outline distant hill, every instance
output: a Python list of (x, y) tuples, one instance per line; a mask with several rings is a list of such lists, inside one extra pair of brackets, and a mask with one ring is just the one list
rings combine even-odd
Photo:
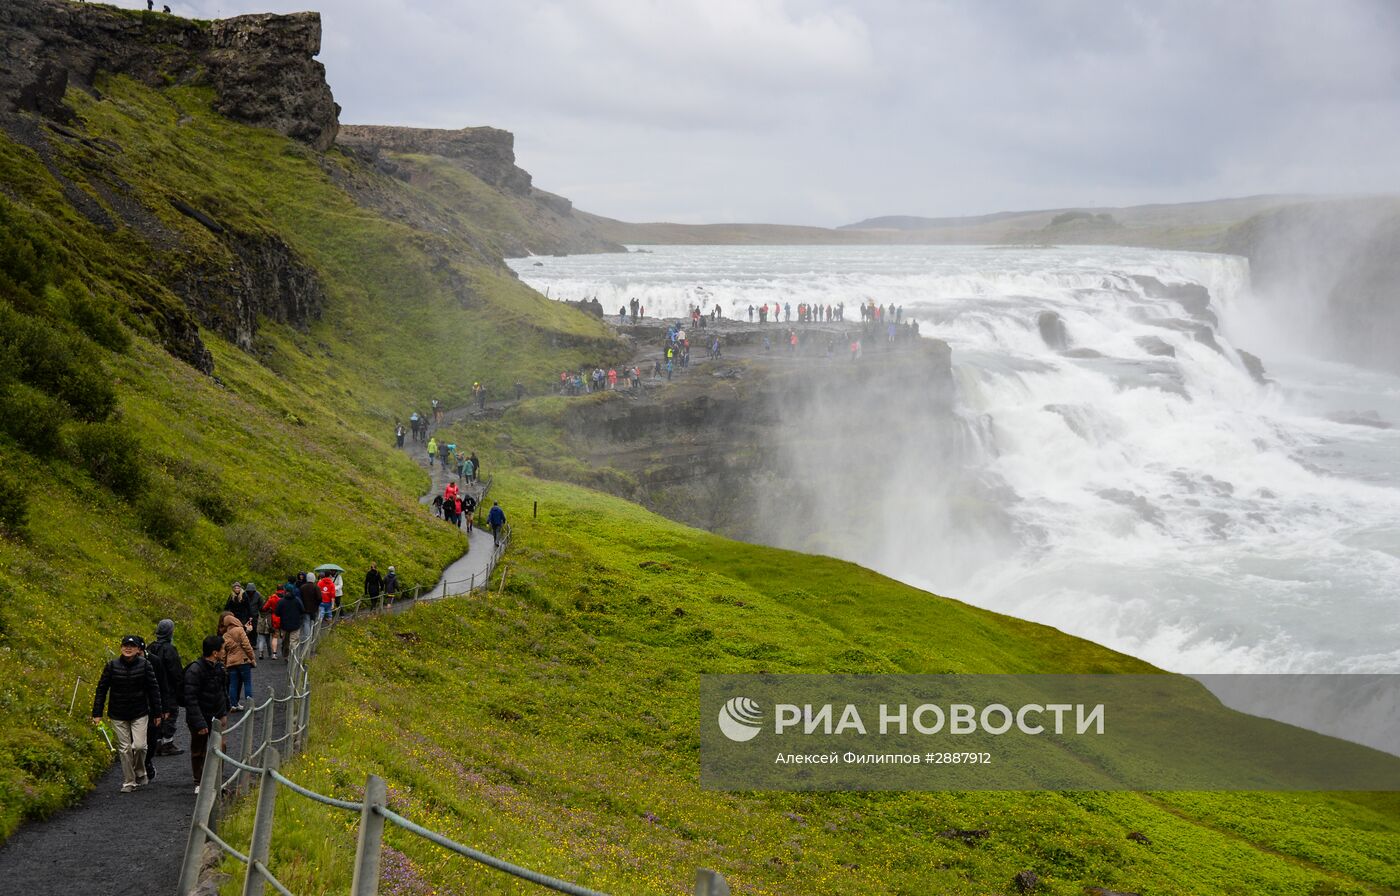
[(1002, 212), (960, 217), (881, 216), (834, 228), (754, 223), (729, 223), (697, 225), (666, 223), (631, 223), (579, 212), (601, 240), (630, 244), (795, 245), (904, 244), (1042, 244), (1049, 243), (1134, 245), (1219, 252), (1227, 230), (1253, 216), (1269, 210), (1325, 200), (1316, 196), (1270, 195), (1174, 204), (1155, 204), (1118, 208), (1064, 208)]

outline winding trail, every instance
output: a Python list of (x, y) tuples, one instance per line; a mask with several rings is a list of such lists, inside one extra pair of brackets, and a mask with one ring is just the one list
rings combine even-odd
[[(40, 896), (70, 896), (77, 893), (98, 896), (165, 896), (177, 891), (180, 865), (194, 807), (194, 780), (188, 755), (189, 737), (183, 711), (177, 724), (176, 742), (183, 752), (174, 756), (155, 756), (156, 777), (149, 785), (127, 795), (120, 792), (121, 770), (115, 761), (83, 800), (45, 820), (25, 824), (0, 847), (0, 892)], [(460, 593), (474, 580), (481, 581), (489, 571), (493, 554), (489, 530), (476, 530), (467, 540), (467, 552), (447, 567), (428, 598)], [(256, 701), (285, 695), (289, 682), (286, 658), (259, 660), (253, 676)], [(419, 502), (428, 505), (450, 480), (447, 471), (435, 464), (429, 471), (425, 447), (406, 441), (403, 449), (431, 476), (432, 486)], [(87, 714), (102, 661), (96, 659), (87, 671), (73, 712)], [(446, 423), (484, 413), (472, 407), (445, 412)], [(403, 612), (417, 601), (403, 599), (390, 607), (393, 613)], [(488, 413), (508, 402), (488, 402)], [(428, 524), (445, 525), (429, 515)], [(480, 499), (481, 485), (476, 485), (473, 494)], [(241, 733), (232, 736), (236, 747)], [(181, 657), (187, 663), (196, 657)]]

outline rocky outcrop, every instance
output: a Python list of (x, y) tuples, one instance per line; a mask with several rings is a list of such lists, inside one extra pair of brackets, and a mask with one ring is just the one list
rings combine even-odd
[(1317, 355), (1400, 373), (1400, 353), (1394, 349), (1400, 342), (1400, 201), (1388, 197), (1312, 202), (1259, 214), (1232, 228), (1220, 249), (1249, 258), (1252, 287), (1276, 311), (1284, 327), (1307, 339)]
[(1069, 342), (1067, 330), (1063, 320), (1057, 312), (1051, 311), (1042, 311), (1037, 318), (1037, 326), (1044, 342), (1049, 348), (1061, 351), (1067, 349)]
[(260, 315), (278, 322), (301, 327), (321, 317), (325, 303), (324, 289), (314, 270), (300, 260), (283, 240), (272, 234), (236, 234), (225, 230), (220, 233), (221, 241), (229, 252), (227, 260), (211, 260), (206, 264), (181, 271), (171, 283), (172, 290), (183, 299), (202, 325), (220, 334), (246, 351), (251, 350)]
[(57, 0), (6, 0), (0, 6), (0, 113), (33, 112), (63, 123), (74, 116), (63, 100), (69, 86), (92, 92), (101, 73), (125, 75), (149, 85), (192, 84), (213, 86), (217, 110), (236, 121), (272, 129), (324, 151), (336, 140), (339, 107), (334, 103), (323, 66), (312, 58), (320, 49), (320, 19), (318, 13), (240, 16), (208, 24), (174, 16)]
[(265, 127), (308, 144), (320, 152), (330, 148), (337, 138), (339, 106), (334, 102), (322, 65), (313, 58), (320, 53), (321, 23), (319, 13), (305, 12), (288, 15), (257, 14), (216, 21), (210, 27), (211, 49), (204, 55), (216, 93), (215, 110), (234, 120)]
[[(342, 146), (397, 153), (433, 155), (452, 160), (489, 185), (523, 197), (535, 198), (529, 173), (516, 166), (513, 147), (515, 138), (510, 132), (490, 127), (475, 127), (451, 130), (385, 126), (347, 125), (340, 129), (338, 141)], [(538, 191), (557, 203), (560, 198)], [(566, 213), (572, 210), (570, 204), (561, 210)]]

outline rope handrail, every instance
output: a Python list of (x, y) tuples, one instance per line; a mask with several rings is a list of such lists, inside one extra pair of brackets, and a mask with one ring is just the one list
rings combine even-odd
[(199, 826), (203, 831), (206, 837), (227, 853), (245, 863), (249, 862), (249, 856), (239, 851), (224, 841), (206, 824), (201, 823)]
[(351, 811), (362, 811), (364, 807), (363, 802), (349, 801), (323, 795), (302, 786), (290, 780), (274, 769), (268, 769), (270, 775), (281, 785), (304, 797), (326, 805)]
[(606, 894), (525, 868), (456, 842), (439, 833), (423, 827), (385, 807), (373, 806), (372, 811), (406, 830), (460, 855), (497, 870), (548, 888), (575, 896), (606, 896)]

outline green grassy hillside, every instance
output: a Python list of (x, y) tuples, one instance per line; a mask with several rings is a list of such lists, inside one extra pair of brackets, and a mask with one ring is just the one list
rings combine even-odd
[[(312, 750), (283, 771), (323, 792), (354, 797), (370, 771), (386, 778), (394, 810), (498, 856), (611, 893), (685, 893), (697, 866), (720, 869), (739, 893), (1015, 893), (1010, 880), (1020, 870), (1036, 871), (1046, 893), (1080, 894), (1087, 885), (1150, 894), (1294, 894), (1391, 893), (1400, 887), (1400, 797), (1384, 796), (1157, 793), (717, 793), (698, 787), (697, 685), (700, 673), (777, 672), (1150, 672), (1138, 661), (1050, 629), (929, 595), (847, 563), (734, 542), (664, 520), (625, 502), (569, 486), (497, 474), (497, 491), (515, 526), (503, 587), (486, 596), (451, 600), (394, 617), (340, 627), (315, 661)], [(272, 867), (298, 893), (346, 891), (356, 842), (342, 816), (290, 797), (280, 804)], [(518, 886), (410, 837), (391, 833), (388, 864), (397, 893), (515, 893)], [(247, 842), (251, 818), (247, 806), (224, 828), (234, 843)], [(974, 845), (937, 834), (952, 829), (988, 830)]]
[[(272, 133), (232, 124), (212, 113), (208, 91), (104, 79), (96, 96), (70, 91), (77, 120), (61, 130), (25, 117), (4, 118), (0, 159), (0, 835), (81, 795), (109, 760), (86, 718), (92, 683), (116, 638), (171, 616), (188, 657), (236, 578), (260, 583), (330, 559), (354, 570), (394, 562), (408, 582), (429, 580), (462, 549), (461, 536), (429, 521), (415, 499), (427, 480), (389, 441), (391, 421), (435, 397), (454, 404), (482, 377), (500, 394), (515, 378), (540, 387), (559, 371), (619, 351), (601, 324), (522, 288), (495, 256), (533, 224), (456, 170), (406, 185), (334, 150), (324, 156)], [(720, 867), (744, 893), (1005, 892), (1016, 870), (1036, 870), (1052, 893), (1078, 893), (1088, 883), (1147, 893), (1391, 893), (1400, 891), (1400, 803), (1391, 797), (1170, 794), (713, 794), (696, 786), (695, 676), (718, 671), (1133, 671), (1143, 664), (1059, 633), (921, 593), (845, 563), (735, 543), (669, 523), (615, 499), (512, 474), (498, 491), (520, 526), (502, 593), (341, 628), (316, 664), (316, 731), (292, 773), (319, 788), (352, 794), (368, 769), (385, 775), (398, 808), (465, 841), (566, 877), (622, 892), (682, 892), (695, 865)], [(298, 892), (344, 892), (352, 840), (343, 819), (288, 802), (275, 863)], [(395, 839), (399, 893), (506, 891), (506, 886), (418, 845)], [(268, 307), (248, 330), (238, 303), (287, 294), (290, 282), (320, 310)], [(977, 846), (936, 835), (948, 828), (987, 828)], [(469, 433), (493, 470), (492, 439), (511, 428)], [(242, 273), (292, 277), (277, 290), (241, 280)], [(539, 522), (522, 519), (532, 500), (542, 502)], [(244, 815), (227, 826), (235, 839), (247, 834)], [(212, 377), (181, 359), (212, 363)]]
[[(70, 90), (80, 120), (61, 132), (27, 119), (12, 119), (0, 138), (0, 524), (0, 835), (79, 796), (106, 764), (106, 750), (86, 720), (93, 682), (116, 639), (128, 631), (149, 634), (162, 616), (172, 616), (186, 657), (209, 628), (232, 580), (251, 578), (266, 589), (289, 572), (332, 559), (351, 569), (394, 562), (406, 581), (429, 581), (462, 549), (461, 538), (425, 523), (416, 499), (427, 481), (391, 444), (392, 421), (436, 398), (463, 401), (477, 378), (504, 392), (515, 379), (542, 383), (560, 365), (590, 361), (612, 349), (604, 327), (519, 285), (466, 225), (440, 229), (432, 218), (406, 223), (360, 206), (353, 194), (370, 187), (407, 205), (421, 200), (418, 191), (333, 152), (323, 157), (282, 136), (230, 123), (210, 110), (210, 94), (194, 87), (153, 90), (119, 78), (100, 82), (101, 99)], [(218, 274), (237, 266), (228, 234), (254, 245), (274, 237), (284, 242), (321, 285), (325, 310), (301, 329), (263, 318), (243, 351), (219, 327), (233, 315)], [(213, 378), (174, 357), (197, 355), (188, 341), (197, 333), (213, 362)], [(175, 209), (174, 199), (214, 220), (217, 230)], [(68, 708), (77, 676), (84, 678), (73, 713)]]

